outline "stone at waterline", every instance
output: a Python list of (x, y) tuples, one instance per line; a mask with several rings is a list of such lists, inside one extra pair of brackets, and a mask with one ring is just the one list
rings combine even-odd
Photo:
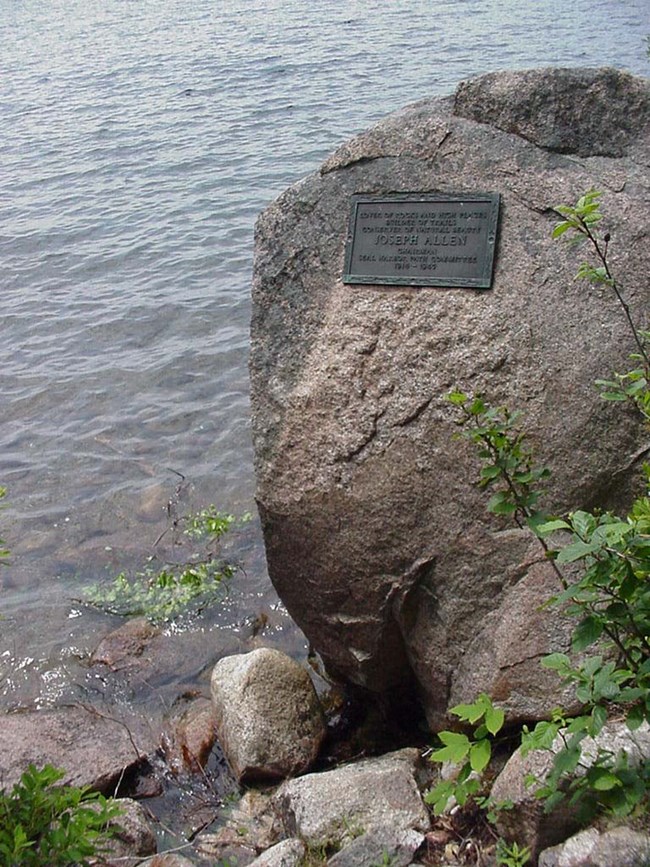
[(216, 665), (212, 673), (211, 686), (218, 740), (233, 771), (240, 781), (280, 779), (305, 772), (315, 760), (325, 734), (325, 723), (322, 709), (313, 685), (305, 669), (285, 654), (273, 649), (260, 648), (249, 653), (222, 658)]
[(157, 736), (141, 718), (134, 716), (118, 718), (115, 709), (108, 711), (80, 705), (44, 711), (12, 713), (0, 716), (0, 786), (10, 790), (30, 762), (40, 768), (47, 763), (63, 769), (67, 773), (62, 783), (79, 786), (89, 786), (108, 795), (114, 795), (116, 787), (125, 775), (143, 764), (147, 756), (153, 754), (157, 744)]
[(215, 718), (215, 711), (211, 700), (200, 695), (188, 693), (176, 699), (165, 721), (165, 728), (161, 740), (161, 748), (167, 764), (176, 775), (185, 772), (200, 773), (207, 763), (213, 748), (216, 737)]
[(149, 824), (146, 811), (140, 803), (129, 798), (125, 798), (116, 801), (122, 813), (108, 824), (114, 829), (114, 835), (105, 843), (100, 863), (106, 867), (138, 867), (142, 862), (143, 857), (156, 853), (157, 849), (156, 837)]
[[(455, 97), (425, 100), (402, 110), (340, 147), (317, 172), (290, 188), (257, 221), (250, 370), (258, 499), (271, 578), (287, 607), (333, 674), (386, 695), (417, 687), (433, 727), (444, 722), (451, 692), (463, 692), (460, 671), (471, 671), (477, 628), (529, 569), (528, 543), (503, 532), (508, 525), (486, 514), (486, 496), (471, 485), (479, 470), (474, 448), (456, 437), (454, 413), (444, 397), (455, 386), (483, 393), (489, 401), (523, 410), (532, 446), (553, 472), (546, 504), (556, 511), (599, 504), (619, 507), (637, 474), (643, 433), (631, 411), (600, 401), (592, 382), (624, 368), (633, 345), (622, 312), (606, 287), (574, 282), (580, 254), (550, 239), (557, 203), (573, 202), (590, 187), (603, 190), (613, 268), (627, 291), (634, 318), (644, 323), (648, 302), (650, 199), (650, 88), (647, 82), (616, 70), (544, 70), (495, 74), (460, 85)], [(488, 290), (343, 285), (344, 247), (352, 195), (413, 192), (452, 193), (495, 192), (501, 196), (501, 218), (492, 289)], [(514, 717), (522, 712), (511, 695), (502, 696)], [(561, 642), (538, 652), (567, 649)], [(595, 136), (591, 118), (601, 119)]]

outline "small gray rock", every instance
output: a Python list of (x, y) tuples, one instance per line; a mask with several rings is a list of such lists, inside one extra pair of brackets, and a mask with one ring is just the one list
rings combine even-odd
[(601, 833), (593, 827), (579, 833), (557, 846), (544, 850), (540, 855), (538, 863), (539, 867), (646, 867), (650, 862), (650, 836), (634, 831), (625, 826)]
[(240, 781), (275, 780), (299, 774), (307, 770), (316, 757), (325, 733), (324, 715), (313, 685), (305, 669), (285, 654), (273, 649), (261, 648), (246, 654), (227, 657), (217, 662), (212, 675), (211, 686), (219, 742), (235, 774)]
[(310, 845), (342, 845), (362, 834), (389, 826), (396, 830), (412, 829), (423, 832), (429, 828), (429, 814), (422, 801), (414, 776), (419, 754), (416, 749), (406, 749), (376, 758), (365, 760), (322, 773), (312, 774), (283, 783), (275, 793), (274, 800), (288, 835), (301, 837)]
[(247, 867), (257, 858), (258, 854), (256, 850), (250, 846), (241, 844), (227, 839), (221, 833), (213, 834), (206, 833), (198, 836), (195, 841), (196, 849), (200, 857), (205, 859), (210, 858), (214, 859), (215, 863), (234, 863), (239, 867)]
[(254, 789), (249, 789), (242, 797), (229, 814), (224, 827), (217, 833), (228, 832), (236, 834), (240, 842), (252, 847), (258, 851), (263, 851), (273, 846), (281, 837), (278, 817), (273, 807), (272, 794)]
[(251, 863), (251, 867), (295, 867), (300, 863), (304, 856), (306, 851), (306, 847), (303, 841), (295, 838), (284, 840), (271, 847)]
[[(518, 840), (529, 847), (536, 853), (563, 840), (578, 829), (577, 812), (564, 801), (550, 814), (544, 813), (544, 802), (537, 799), (534, 794), (536, 786), (526, 787), (524, 780), (529, 773), (543, 783), (551, 769), (554, 756), (553, 750), (532, 751), (524, 758), (518, 749), (510, 758), (493, 784), (491, 797), (494, 802), (511, 801), (512, 808), (501, 812), (497, 821), (497, 830), (505, 837)], [(596, 739), (587, 738), (582, 743), (582, 766), (588, 766), (589, 762), (594, 760), (599, 750), (610, 752), (615, 756), (625, 751), (631, 767), (650, 757), (650, 728), (646, 722), (638, 730), (631, 732), (623, 722), (613, 722), (606, 725)], [(563, 741), (558, 737), (552, 749), (559, 750)]]
[(392, 867), (405, 867), (411, 863), (415, 853), (422, 844), (425, 838), (423, 834), (411, 829), (400, 830), (392, 827), (386, 827), (365, 834), (357, 838), (328, 860), (328, 867), (374, 867), (387, 863)]
[(139, 803), (131, 799), (126, 798), (116, 801), (122, 811), (121, 815), (112, 820), (109, 824), (116, 831), (115, 836), (108, 841), (102, 854), (102, 862), (109, 867), (133, 867), (141, 862), (143, 856), (151, 855), (156, 852), (157, 844), (156, 838), (149, 824), (145, 810)]

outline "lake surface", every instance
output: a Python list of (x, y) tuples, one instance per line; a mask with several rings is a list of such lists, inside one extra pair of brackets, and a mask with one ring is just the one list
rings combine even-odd
[[(11, 566), (0, 569), (0, 704), (44, 707), (88, 689), (87, 653), (121, 620), (76, 604), (82, 586), (143, 565), (167, 523), (166, 507), (184, 475), (179, 508), (190, 510), (212, 503), (235, 514), (254, 510), (247, 371), (253, 224), (256, 216), (282, 190), (311, 170), (342, 141), (392, 110), (426, 96), (451, 93), (458, 80), (486, 71), (542, 65), (615, 66), (648, 75), (645, 37), (650, 33), (648, 0), (424, 0), (334, 3), (330, 0), (182, 0), (0, 0), (0, 482), (10, 490), (0, 529), (12, 552)], [(259, 638), (300, 656), (305, 645), (276, 599), (266, 575), (260, 529), (254, 520), (231, 541), (231, 554), (244, 565), (224, 603), (194, 622), (170, 630), (169, 644), (140, 690), (133, 690), (128, 699), (145, 702), (195, 683), (205, 685), (211, 664), (223, 654), (249, 648)]]

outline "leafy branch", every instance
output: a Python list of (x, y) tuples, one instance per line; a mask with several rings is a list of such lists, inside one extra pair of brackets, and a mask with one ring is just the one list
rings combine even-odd
[(603, 399), (617, 401), (632, 400), (646, 420), (650, 422), (650, 356), (648, 349), (649, 333), (636, 326), (622, 289), (610, 268), (609, 255), (611, 236), (608, 231), (600, 238), (596, 228), (603, 218), (600, 206), (601, 193), (591, 189), (573, 206), (561, 205), (554, 208), (564, 219), (556, 225), (552, 233), (553, 238), (566, 236), (575, 241), (587, 241), (598, 263), (582, 262), (576, 275), (576, 279), (585, 279), (595, 284), (604, 284), (612, 289), (623, 311), (638, 351), (630, 357), (641, 365), (623, 374), (614, 373), (614, 380), (597, 380), (596, 384), (601, 388)]
[[(504, 407), (491, 408), (482, 397), (453, 391), (448, 398), (459, 412), (465, 435), (476, 444), (483, 463), (478, 484), (480, 488), (497, 487), (486, 508), (494, 514), (511, 516), (519, 527), (529, 527), (539, 539), (562, 584), (563, 591), (549, 600), (577, 619), (571, 642), (573, 652), (583, 653), (598, 642), (599, 652), (585, 657), (578, 664), (561, 652), (545, 657), (541, 665), (555, 671), (567, 683), (573, 683), (584, 712), (568, 718), (560, 708), (552, 712), (550, 720), (539, 722), (532, 732), (524, 725), (521, 752), (542, 748), (553, 752), (552, 768), (536, 792), (550, 812), (565, 797), (585, 813), (604, 807), (621, 816), (636, 808), (647, 795), (650, 778), (650, 762), (632, 768), (624, 752), (616, 756), (598, 746), (587, 755), (584, 740), (597, 738), (612, 712), (624, 714), (628, 729), (634, 730), (650, 719), (650, 466), (644, 466), (647, 494), (637, 498), (624, 518), (608, 513), (577, 510), (564, 517), (548, 518), (537, 508), (542, 492), (538, 487), (548, 476), (548, 470), (537, 468), (518, 423), (520, 416)], [(555, 208), (564, 219), (553, 229), (553, 237), (587, 242), (597, 263), (582, 262), (576, 277), (611, 287), (622, 309), (638, 351), (631, 356), (638, 366), (624, 374), (615, 373), (612, 380), (597, 380), (603, 400), (632, 401), (646, 423), (650, 423), (650, 359), (647, 348), (650, 333), (638, 328), (609, 263), (610, 233), (600, 236), (597, 226), (602, 220), (599, 192), (590, 190), (574, 205)], [(432, 757), (454, 753), (462, 759), (476, 746), (466, 735), (440, 734), (445, 747)], [(568, 583), (560, 567), (573, 563), (583, 567), (579, 578)], [(435, 806), (441, 806), (443, 795), (456, 794), (452, 784), (436, 791)], [(471, 762), (466, 762), (459, 780), (465, 787), (471, 771)]]
[(462, 732), (442, 731), (437, 734), (443, 746), (431, 753), (430, 760), (438, 763), (450, 762), (461, 766), (455, 779), (441, 781), (425, 795), (425, 801), (433, 806), (434, 814), (439, 815), (445, 811), (452, 796), (460, 806), (464, 805), (470, 797), (477, 795), (481, 788), (480, 775), (489, 764), (492, 754), (491, 736), (496, 736), (504, 724), (504, 711), (494, 707), (488, 694), (482, 693), (474, 703), (458, 705), (450, 709), (450, 713), (458, 717), (460, 721), (472, 724), (480, 723), (475, 730), (472, 738)]
[(460, 411), (459, 426), (464, 427), (464, 435), (478, 446), (478, 454), (483, 462), (478, 483), (479, 489), (498, 488), (487, 504), (487, 510), (494, 514), (511, 517), (521, 529), (527, 527), (535, 533), (562, 587), (568, 587), (566, 579), (557, 565), (547, 542), (538, 532), (538, 527), (547, 520), (547, 516), (537, 507), (543, 492), (536, 485), (550, 477), (550, 469), (535, 466), (533, 455), (526, 442), (526, 434), (517, 427), (522, 413), (512, 413), (505, 407), (490, 408), (480, 395), (470, 396), (456, 389), (447, 398)]
[(102, 851), (106, 842), (118, 832), (112, 823), (122, 812), (117, 803), (85, 788), (57, 785), (65, 775), (63, 771), (46, 764), (41, 770), (30, 764), (10, 792), (0, 792), (0, 862), (7, 865), (65, 867), (72, 864), (89, 866), (89, 860)]
[(611, 272), (608, 258), (609, 246), (611, 239), (610, 233), (606, 231), (601, 240), (594, 228), (604, 218), (600, 208), (601, 193), (592, 189), (583, 195), (574, 206), (561, 205), (554, 208), (564, 219), (556, 225), (552, 233), (554, 240), (571, 231), (574, 238), (583, 238), (588, 241), (600, 264), (595, 266), (588, 262), (583, 262), (575, 276), (580, 279), (586, 279), (593, 283), (605, 284), (613, 290), (619, 303), (622, 308), (647, 372), (650, 368), (650, 361), (642, 335), (635, 325), (630, 309), (615, 278)]

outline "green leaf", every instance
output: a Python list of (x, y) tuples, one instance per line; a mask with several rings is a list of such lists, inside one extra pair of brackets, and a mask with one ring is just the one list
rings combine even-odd
[(469, 755), (470, 764), (473, 771), (481, 773), (489, 763), (491, 756), (491, 745), (488, 739), (483, 739), (472, 745)]
[(601, 620), (592, 615), (588, 615), (579, 623), (574, 632), (572, 638), (572, 647), (575, 652), (580, 652), (598, 640), (601, 636), (603, 632), (603, 624)]
[(643, 723), (645, 719), (645, 715), (643, 707), (640, 705), (635, 705), (628, 713), (626, 719), (627, 727), (632, 731), (638, 729)]
[(503, 726), (505, 718), (504, 711), (500, 708), (491, 707), (486, 711), (485, 720), (485, 724), (487, 729), (490, 734), (495, 735), (500, 731)]
[(568, 221), (564, 221), (557, 224), (552, 232), (552, 238), (555, 239), (559, 237), (567, 231), (573, 228), (573, 224)]
[(426, 793), (424, 797), (425, 802), (433, 806), (435, 815), (441, 815), (446, 808), (450, 798), (454, 795), (455, 785), (452, 781), (442, 781)]
[(469, 399), (467, 395), (460, 391), (455, 390), (448, 394), (447, 398), (449, 402), (456, 406), (463, 406)]
[(614, 788), (621, 787), (622, 783), (618, 777), (605, 768), (600, 767), (590, 768), (588, 775), (588, 781), (590, 786), (597, 791), (608, 791)]
[(538, 526), (537, 529), (540, 535), (546, 535), (559, 530), (571, 530), (571, 526), (566, 521), (559, 519), (548, 521)]
[(617, 402), (615, 401), (622, 402), (628, 399), (625, 393), (619, 391), (615, 392), (609, 391), (602, 391), (600, 394), (601, 399), (606, 401)]
[(577, 510), (570, 515), (572, 526), (576, 534), (583, 538), (588, 537), (594, 530), (596, 526), (596, 519), (589, 513), (581, 510)]
[(460, 704), (450, 708), (450, 712), (462, 720), (467, 722), (474, 723), (483, 716), (484, 709), (476, 703), (471, 704)]
[(502, 474), (502, 469), (499, 467), (494, 465), (490, 465), (482, 468), (480, 472), (480, 476), (481, 482), (487, 483), (498, 477)]
[(441, 762), (449, 761), (455, 763), (460, 763), (466, 758), (472, 745), (467, 736), (461, 733), (442, 731), (437, 735), (445, 746), (433, 752), (430, 757), (432, 761)]
[(498, 492), (488, 501), (487, 508), (491, 513), (498, 515), (510, 515), (515, 513), (518, 507), (513, 503), (509, 501), (508, 496), (505, 492)]
[(560, 653), (552, 653), (542, 658), (541, 663), (542, 666), (559, 672), (559, 673), (564, 674), (571, 670), (571, 661), (567, 655)]
[(573, 562), (582, 559), (598, 550), (600, 546), (596, 543), (586, 543), (579, 539), (560, 550), (556, 558), (556, 562), (560, 564)]
[(555, 770), (561, 774), (571, 773), (576, 769), (581, 757), (581, 750), (577, 747), (572, 748), (564, 748), (557, 753), (553, 762)]

